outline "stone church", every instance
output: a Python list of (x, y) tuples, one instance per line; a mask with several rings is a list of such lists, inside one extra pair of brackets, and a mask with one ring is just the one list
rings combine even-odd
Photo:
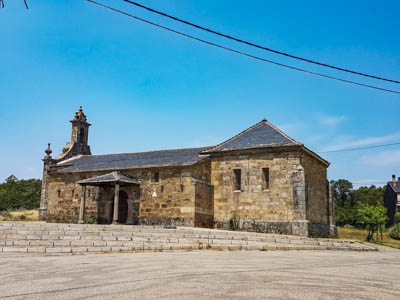
[(39, 212), (40, 220), (51, 222), (126, 224), (189, 226), (311, 236), (331, 236), (336, 234), (333, 205), (327, 178), (327, 169), (329, 162), (288, 136), (265, 119), (223, 142), (215, 146), (127, 153), (92, 155), (88, 140), (90, 125), (81, 107), (71, 121), (72, 127), (71, 139), (56, 158), (52, 158), (50, 144), (45, 152), (41, 200)]

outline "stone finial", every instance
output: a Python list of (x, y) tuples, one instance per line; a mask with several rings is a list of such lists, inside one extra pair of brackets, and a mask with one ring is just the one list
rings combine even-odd
[(267, 120), (265, 116), (262, 120), (262, 122), (267, 122)]
[(51, 156), (49, 155), (53, 152), (52, 151), (50, 147), (50, 145), (52, 144), (48, 143), (48, 146), (46, 150), (45, 149), (45, 154), (46, 152), (47, 156)]
[(44, 158), (44, 160), (51, 160), (52, 157), (51, 156), (52, 151), (50, 147), (50, 143), (48, 143), (48, 146), (45, 151), (46, 155)]
[(79, 109), (79, 110), (75, 113), (74, 120), (72, 120), (72, 122), (77, 121), (86, 122), (87, 120), (87, 118), (83, 111), (83, 109), (81, 105)]

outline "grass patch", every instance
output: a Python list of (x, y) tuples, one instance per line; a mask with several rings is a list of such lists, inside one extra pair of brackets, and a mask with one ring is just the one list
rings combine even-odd
[(24, 210), (8, 211), (1, 213), (0, 214), (0, 221), (38, 221), (38, 211), (39, 210), (36, 209), (32, 210)]
[[(348, 228), (346, 228), (338, 227), (338, 235), (339, 239), (346, 239), (355, 240), (362, 243), (366, 241), (367, 233), (367, 231), (362, 229)], [(377, 240), (371, 241), (373, 243), (390, 247), (400, 249), (400, 240), (396, 240), (389, 237), (388, 233), (388, 229), (387, 231), (383, 233), (383, 239), (378, 241)], [(376, 238), (376, 235), (374, 235), (374, 238)]]

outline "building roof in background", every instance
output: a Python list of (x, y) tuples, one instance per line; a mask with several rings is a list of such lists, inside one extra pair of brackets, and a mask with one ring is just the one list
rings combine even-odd
[(396, 193), (400, 193), (400, 181), (396, 181), (396, 185), (394, 186), (392, 181), (389, 181), (388, 184)]

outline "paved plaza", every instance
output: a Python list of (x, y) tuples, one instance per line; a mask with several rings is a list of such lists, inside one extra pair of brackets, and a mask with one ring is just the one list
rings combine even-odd
[(400, 287), (398, 279), (400, 272), (400, 250), (382, 247), (380, 252), (326, 251), (219, 251), (207, 250), (199, 251), (98, 254), (52, 256), (40, 254), (1, 253), (0, 258), (0, 299), (201, 299), (394, 299), (400, 299)]

